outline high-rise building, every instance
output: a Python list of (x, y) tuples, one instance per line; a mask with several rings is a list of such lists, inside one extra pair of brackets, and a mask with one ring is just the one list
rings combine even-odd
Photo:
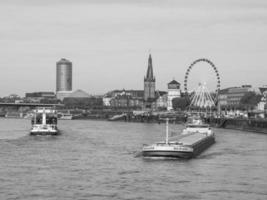
[(66, 59), (62, 58), (61, 60), (56, 63), (56, 95), (57, 99), (63, 100), (64, 98), (69, 96), (72, 92), (72, 63)]
[(71, 91), (72, 89), (72, 63), (66, 59), (62, 58), (61, 60), (56, 63), (56, 90), (57, 92), (62, 91)]
[(144, 78), (144, 100), (147, 101), (153, 101), (155, 98), (155, 78), (153, 74), (152, 58), (150, 53), (148, 61), (148, 66), (146, 76)]

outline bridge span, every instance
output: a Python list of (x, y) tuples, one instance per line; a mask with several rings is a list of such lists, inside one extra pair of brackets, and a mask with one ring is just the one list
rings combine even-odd
[(63, 104), (50, 104), (34, 103), (0, 103), (0, 107), (17, 107), (15, 108), (22, 107), (28, 107), (32, 108), (39, 107), (62, 107), (65, 105)]

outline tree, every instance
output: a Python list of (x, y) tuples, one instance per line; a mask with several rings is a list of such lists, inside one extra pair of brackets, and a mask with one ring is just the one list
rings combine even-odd
[(245, 107), (247, 108), (251, 107), (255, 107), (260, 101), (262, 97), (262, 95), (258, 94), (254, 93), (256, 92), (249, 91), (251, 92), (248, 92), (242, 97), (240, 101), (240, 105)]
[(172, 104), (174, 109), (177, 110), (177, 109), (184, 110), (190, 105), (190, 102), (189, 97), (179, 97), (181, 98), (176, 98), (172, 99)]

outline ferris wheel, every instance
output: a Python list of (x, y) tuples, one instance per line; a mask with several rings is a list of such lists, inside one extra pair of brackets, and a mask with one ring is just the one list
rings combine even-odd
[(191, 96), (189, 109), (191, 107), (206, 108), (210, 108), (215, 107), (215, 102), (210, 93), (207, 87), (206, 88), (206, 83), (202, 84), (200, 82), (198, 88), (194, 91), (192, 96)]
[(216, 79), (216, 86), (215, 97), (212, 97), (212, 96), (209, 91), (206, 84), (204, 83), (205, 84), (200, 83), (198, 87), (195, 89), (191, 98), (190, 106), (203, 107), (201, 108), (214, 107), (218, 99), (218, 95), (220, 90), (221, 81), (220, 80), (220, 76), (218, 70), (214, 64), (209, 60), (205, 58), (201, 58), (196, 60), (187, 68), (184, 81), (184, 90), (187, 95), (188, 93), (188, 87), (187, 82), (188, 84), (188, 78), (191, 71), (196, 64), (202, 62), (208, 63), (215, 73)]
[(218, 95), (220, 88), (220, 76), (218, 70), (214, 64), (214, 63), (209, 60), (205, 58), (201, 58), (196, 60), (195, 60), (188, 68), (185, 75), (184, 84), (184, 90), (187, 95), (188, 91), (188, 78), (190, 74), (191, 71), (196, 64), (202, 62), (208, 63), (211, 67), (215, 73), (216, 79), (216, 89), (215, 94), (216, 92), (215, 99), (213, 100), (217, 101)]

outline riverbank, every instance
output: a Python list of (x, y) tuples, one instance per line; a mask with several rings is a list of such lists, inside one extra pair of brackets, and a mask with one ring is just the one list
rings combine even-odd
[[(209, 124), (213, 127), (225, 129), (229, 129), (245, 131), (261, 133), (267, 134), (267, 120), (263, 119), (257, 119), (235, 118), (215, 118), (211, 117), (209, 118), (204, 118), (205, 122)], [(158, 115), (143, 115), (135, 116), (127, 114), (123, 115), (118, 115), (118, 118), (109, 118), (109, 116), (97, 115), (84, 117), (83, 119), (107, 120), (111, 119), (113, 119), (109, 121), (117, 121), (145, 123), (161, 123), (160, 116)], [(186, 117), (182, 115), (172, 115), (174, 116), (169, 116), (171, 119), (171, 123), (179, 124), (187, 122), (186, 121)]]
[(261, 119), (248, 119), (230, 118), (209, 118), (205, 120), (212, 126), (219, 127), (217, 128), (231, 129), (245, 131), (261, 133), (267, 134), (267, 120)]
[[(263, 119), (257, 119), (235, 118), (215, 118), (211, 117), (209, 118), (204, 118), (206, 123), (210, 124), (213, 127), (225, 129), (229, 129), (245, 131), (261, 133), (267, 134), (267, 120)], [(99, 120), (108, 121), (106, 120), (113, 121), (143, 123), (159, 123), (163, 122), (159, 119), (163, 116), (150, 114), (148, 115), (134, 115), (131, 113), (127, 113), (123, 114), (119, 113), (101, 113), (90, 113), (82, 114), (73, 119), (86, 120)], [(186, 123), (186, 116), (181, 114), (174, 114), (172, 115), (168, 115), (167, 117), (171, 118), (171, 123), (177, 124)], [(12, 115), (10, 117), (19, 118), (23, 116), (16, 117)], [(119, 117), (113, 117), (117, 115)]]

